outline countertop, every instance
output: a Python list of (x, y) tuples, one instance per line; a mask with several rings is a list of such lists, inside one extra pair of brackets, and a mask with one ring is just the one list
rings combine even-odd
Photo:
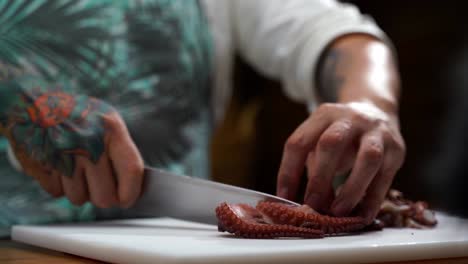
[[(0, 240), (0, 263), (17, 264), (33, 264), (37, 263), (60, 264), (102, 264), (105, 262), (96, 261), (79, 257), (72, 255), (45, 249), (11, 241), (12, 240)], [(441, 259), (433, 260), (426, 260), (403, 262), (379, 263), (382, 264), (468, 264), (468, 257), (462, 258)]]

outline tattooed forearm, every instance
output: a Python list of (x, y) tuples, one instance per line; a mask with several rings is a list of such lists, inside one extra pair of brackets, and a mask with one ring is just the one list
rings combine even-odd
[(350, 56), (347, 52), (337, 48), (332, 48), (324, 54), (319, 63), (318, 73), (317, 77), (318, 83), (318, 87), (317, 87), (319, 95), (323, 101), (330, 102), (337, 102), (339, 92), (345, 82), (345, 72), (347, 67), (350, 62)]
[(73, 94), (60, 86), (48, 84), (35, 79), (27, 78), (17, 78), (12, 80), (0, 82), (0, 132), (8, 138), (14, 149), (45, 166), (60, 171), (63, 175), (71, 176), (75, 168), (75, 159), (77, 155), (85, 156), (95, 163), (104, 151), (104, 133), (105, 127), (103, 122), (102, 115), (113, 110), (110, 106), (99, 100), (85, 96)]

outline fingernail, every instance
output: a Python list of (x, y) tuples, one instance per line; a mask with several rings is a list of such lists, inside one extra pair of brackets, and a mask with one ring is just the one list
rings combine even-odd
[(283, 198), (288, 199), (288, 194), (289, 196), (288, 189), (287, 187), (283, 187), (279, 190), (278, 195), (278, 196)]
[(316, 209), (317, 208), (319, 207), (320, 197), (321, 196), (317, 193), (309, 193), (305, 198), (305, 203), (311, 207)]

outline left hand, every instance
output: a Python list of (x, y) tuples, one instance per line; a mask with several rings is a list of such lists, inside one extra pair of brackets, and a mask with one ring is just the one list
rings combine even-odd
[[(302, 173), (306, 165), (307, 169), (308, 183), (306, 189), (304, 202), (317, 210), (337, 216), (346, 216), (359, 206), (359, 215), (364, 216), (369, 223), (375, 218), (396, 173), (402, 165), (405, 157), (405, 143), (399, 131), (399, 126), (397, 114), (393, 112), (386, 112), (370, 102), (348, 102), (346, 103), (324, 103), (304, 122), (299, 126), (286, 142), (278, 177), (278, 195), (291, 200), (295, 198)], [(350, 175), (336, 196), (332, 185), (334, 177), (351, 170)]]

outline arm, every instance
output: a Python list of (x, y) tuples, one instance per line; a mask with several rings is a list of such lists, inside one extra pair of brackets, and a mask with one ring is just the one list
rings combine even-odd
[(346, 103), (360, 101), (370, 101), (386, 111), (396, 113), (398, 109), (398, 102), (400, 91), (399, 75), (393, 54), (390, 48), (384, 43), (368, 35), (353, 34), (345, 36), (334, 41), (323, 55), (319, 63), (316, 79), (318, 83), (317, 88), (320, 101), (325, 102), (335, 102)]
[[(265, 75), (282, 81), (285, 92), (291, 99), (307, 104), (311, 110), (321, 104), (312, 114), (290, 137), (286, 143), (278, 176), (278, 195), (291, 199), (295, 198), (303, 169), (307, 167), (309, 181), (304, 202), (317, 209), (338, 215), (346, 215), (360, 203), (363, 209), (361, 213), (369, 219), (373, 217), (404, 157), (404, 144), (399, 132), (397, 115), (399, 84), (397, 71), (390, 50), (390, 41), (371, 19), (361, 14), (354, 6), (331, 0), (298, 0), (292, 1), (260, 0), (256, 1), (240, 0), (231, 2), (232, 17), (236, 47), (243, 57)], [(336, 198), (331, 184), (336, 175), (350, 170), (351, 175)]]
[[(66, 195), (74, 204), (81, 204), (89, 200), (99, 207), (107, 207), (118, 204), (126, 206), (132, 203), (137, 197), (141, 188), (143, 162), (128, 133), (126, 126), (117, 112), (109, 105), (100, 99), (87, 96), (91, 92), (98, 94), (98, 81), (106, 81), (93, 73), (109, 71), (108, 62), (113, 61), (107, 51), (99, 46), (109, 44), (114, 38), (105, 20), (97, 23), (97, 19), (107, 18), (109, 4), (101, 3), (82, 5), (80, 1), (26, 1), (20, 5), (14, 4), (15, 0), (9, 0), (3, 6), (0, 30), (2, 37), (0, 41), (0, 133), (7, 137), (15, 155), (25, 173), (35, 178), (45, 190), (56, 196)], [(55, 79), (57, 83), (45, 81)]]
[(269, 77), (278, 79), (282, 82), (285, 94), (292, 100), (308, 105), (310, 109), (314, 109), (319, 102), (316, 75), (311, 73), (317, 72), (319, 61), (326, 48), (336, 39), (347, 34), (365, 34), (388, 42), (386, 36), (371, 19), (361, 14), (355, 6), (332, 0), (295, 0), (291, 1), (277, 0), (240, 0), (238, 1), (229, 1), (235, 46), (240, 54), (260, 72)]
[[(360, 204), (360, 213), (370, 220), (374, 218), (396, 173), (403, 163), (405, 151), (404, 142), (399, 132), (398, 115), (399, 77), (392, 52), (383, 42), (369, 36), (356, 34), (345, 36), (334, 41), (322, 56), (317, 72), (318, 94), (321, 100), (325, 102), (293, 133), (286, 143), (278, 181), (278, 191), (280, 195), (290, 198), (295, 195), (303, 165), (308, 167), (308, 184), (306, 190), (305, 203), (338, 216), (347, 215)], [(352, 171), (336, 197), (333, 192), (332, 183), (335, 176), (346, 171)]]
[(120, 204), (126, 207), (135, 200), (139, 193), (143, 164), (121, 118), (113, 108), (101, 100), (83, 95), (75, 94), (69, 87), (45, 82), (38, 78), (24, 76), (0, 81), (0, 133), (7, 137), (25, 173), (37, 179), (42, 187), (54, 196), (66, 195), (74, 204), (81, 204), (89, 200), (102, 208)]

